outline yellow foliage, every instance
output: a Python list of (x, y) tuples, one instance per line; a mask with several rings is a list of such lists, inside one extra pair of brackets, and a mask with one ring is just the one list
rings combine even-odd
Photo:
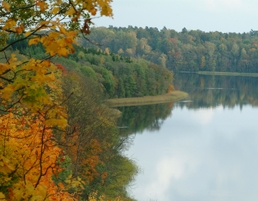
[[(65, 186), (70, 185), (71, 187), (81, 189), (83, 184), (80, 178), (67, 180), (68, 184), (62, 184), (56, 185), (53, 180), (53, 176), (63, 170), (58, 165), (57, 160), (62, 150), (58, 146), (52, 133), (52, 129), (58, 127), (61, 129), (65, 129), (67, 125), (67, 119), (66, 110), (62, 103), (62, 90), (60, 78), (62, 74), (55, 65), (51, 64), (49, 60), (38, 60), (27, 57), (23, 57), (24, 60), (18, 61), (15, 54), (10, 55), (5, 52), (10, 44), (7, 44), (8, 36), (11, 33), (18, 41), (29, 40), (28, 45), (36, 45), (41, 44), (45, 49), (45, 53), (51, 56), (57, 56), (66, 57), (74, 52), (74, 46), (79, 33), (90, 34), (89, 26), (91, 25), (91, 16), (99, 14), (112, 17), (111, 0), (71, 0), (67, 1), (59, 0), (43, 1), (39, 0), (23, 1), (16, 1), (4, 0), (1, 4), (2, 8), (1, 19), (1, 36), (7, 36), (2, 38), (0, 51), (4, 56), (0, 63), (0, 106), (1, 110), (0, 119), (0, 183), (1, 189), (9, 189), (0, 193), (0, 200), (5, 200), (8, 196), (8, 200), (33, 200), (37, 201), (46, 200), (75, 200), (75, 197), (67, 192)], [(101, 150), (98, 143), (96, 141), (93, 148), (94, 152), (86, 163), (93, 170), (100, 161), (97, 155)], [(81, 21), (85, 23), (78, 23)]]
[(55, 126), (59, 126), (61, 128), (65, 129), (65, 128), (67, 125), (67, 120), (63, 118), (59, 119), (50, 119), (46, 120), (45, 125), (47, 126), (51, 126), (51, 127)]
[(15, 30), (14, 28), (16, 25), (16, 21), (15, 21), (12, 19), (8, 19), (3, 27), (3, 30), (8, 30), (6, 29)]
[(48, 4), (46, 2), (42, 1), (37, 1), (36, 5), (40, 7), (40, 11), (43, 12), (47, 9), (48, 9)]
[(75, 14), (76, 11), (75, 11), (73, 7), (70, 7), (68, 11), (67, 10), (66, 15), (73, 16), (71, 15)]
[(52, 11), (52, 13), (56, 15), (59, 11), (60, 10), (59, 7), (54, 7)]
[(99, 197), (97, 192), (92, 192), (94, 193), (91, 193), (88, 199), (88, 201), (124, 201), (119, 197), (115, 198), (114, 200), (106, 199), (104, 195), (103, 195)]
[(32, 44), (36, 45), (40, 42), (40, 38), (39, 37), (35, 37), (35, 38), (30, 39), (28, 43), (30, 45), (34, 45)]
[(37, 116), (32, 117), (24, 116), (20, 117), (10, 113), (1, 117), (0, 118), (1, 122), (0, 129), (0, 149), (0, 176), (1, 174), (0, 186), (9, 186), (9, 197), (13, 200), (27, 200), (29, 197), (33, 200), (62, 200), (64, 195), (67, 200), (75, 200), (69, 193), (65, 192), (57, 186), (55, 186), (52, 176), (63, 170), (57, 165), (57, 160), (62, 150), (57, 147), (51, 129), (47, 129), (45, 126), (45, 122), (44, 118)]
[(6, 200), (5, 197), (5, 196), (1, 191), (0, 193), (0, 200)]
[(9, 12), (10, 10), (10, 4), (5, 1), (3, 1), (2, 4), (3, 8), (7, 11)]

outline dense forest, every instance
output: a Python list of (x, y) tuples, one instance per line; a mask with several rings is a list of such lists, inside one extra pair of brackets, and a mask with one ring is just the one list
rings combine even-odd
[[(36, 84), (40, 84), (43, 80), (47, 82), (47, 86), (40, 88), (31, 81), (25, 82), (24, 74), (19, 75), (20, 69), (17, 69), (18, 83), (23, 84), (12, 98), (17, 101), (13, 104), (9, 94), (10, 89), (6, 90), (1, 89), (1, 97), (2, 105), (0, 109), (0, 130), (6, 134), (0, 136), (0, 142), (9, 149), (0, 149), (1, 159), (5, 162), (0, 164), (0, 193), (8, 195), (8, 191), (13, 193), (19, 199), (24, 192), (24, 197), (29, 196), (38, 196), (37, 200), (43, 200), (39, 195), (48, 193), (40, 189), (52, 181), (49, 176), (53, 178), (53, 184), (63, 186), (59, 190), (63, 192), (68, 192), (82, 200), (134, 200), (128, 195), (127, 188), (137, 173), (138, 168), (133, 161), (123, 156), (123, 152), (127, 147), (131, 137), (130, 133), (122, 134), (117, 126), (117, 122), (122, 112), (110, 108), (103, 103), (109, 95), (107, 80), (111, 79), (115, 84), (112, 72), (100, 65), (85, 66), (71, 59), (57, 57), (52, 59), (56, 66), (50, 74), (43, 70), (44, 75)], [(26, 61), (28, 57), (15, 49), (9, 48), (2, 56), (1, 62), (4, 57), (11, 58), (15, 51), (19, 60)], [(43, 151), (41, 163), (37, 157), (40, 152), (40, 140), (47, 132), (49, 136), (44, 136), (44, 146), (55, 148)], [(40, 162), (43, 170), (50, 173), (50, 168), (55, 167), (52, 174), (45, 178), (43, 172), (40, 177), (45, 179), (38, 180), (37, 172)], [(34, 182), (38, 184), (40, 192), (35, 190), (32, 195), (28, 189), (33, 189)], [(1, 76), (6, 79), (13, 76), (11, 71)], [(51, 100), (44, 98), (46, 92), (51, 94)], [(24, 181), (28, 182), (24, 189), (20, 187)], [(106, 55), (95, 56), (96, 60), (102, 57), (111, 57)], [(20, 95), (26, 99), (22, 101), (17, 99)], [(60, 193), (56, 195), (61, 199), (65, 196)], [(39, 117), (37, 117), (37, 113), (32, 115), (33, 111), (37, 109)], [(127, 62), (120, 62), (128, 68)], [(34, 79), (33, 73), (27, 78)], [(3, 103), (6, 96), (8, 101)], [(33, 55), (39, 58), (40, 54)], [(46, 121), (48, 126), (43, 126)], [(92, 58), (95, 54), (89, 54)], [(28, 92), (22, 92), (27, 88)], [(30, 105), (33, 109), (27, 109)], [(16, 190), (18, 186), (22, 190)], [(47, 159), (53, 156), (52, 160)], [(11, 84), (7, 85), (12, 88)]]
[[(92, 17), (96, 15), (112, 17), (111, 0), (82, 1), (78, 0), (24, 1), (3, 0), (0, 9), (0, 200), (74, 201), (79, 200), (99, 201), (110, 200), (117, 201), (134, 200), (128, 193), (127, 189), (139, 170), (134, 162), (123, 155), (130, 143), (133, 132), (143, 131), (145, 127), (151, 130), (159, 129), (164, 119), (171, 114), (173, 104), (168, 104), (137, 108), (136, 107), (115, 109), (106, 106), (106, 98), (135, 97), (164, 94), (173, 89), (173, 71), (222, 71), (257, 72), (258, 35), (256, 31), (242, 34), (194, 31), (189, 31), (185, 28), (179, 33), (174, 30), (130, 27), (126, 28), (104, 27), (90, 29)], [(242, 105), (247, 100), (252, 101), (252, 97), (244, 95), (245, 85), (238, 94), (233, 91), (225, 98), (234, 103), (240, 99)], [(212, 99), (221, 99), (225, 97), (211, 90), (207, 100), (203, 98), (203, 104), (212, 104)], [(179, 77), (176, 86), (181, 88), (190, 85), (193, 77), (185, 81)], [(215, 83), (215, 79), (208, 80), (204, 78), (199, 80), (201, 88), (206, 83)], [(204, 96), (208, 93), (196, 92), (195, 96)], [(223, 87), (228, 81), (222, 81)], [(121, 116), (121, 110), (125, 115)]]
[[(193, 72), (200, 71), (245, 72), (258, 72), (258, 32), (253, 30), (247, 33), (232, 33), (210, 32), (204, 32), (200, 30), (188, 30), (184, 27), (181, 32), (164, 28), (160, 30), (156, 28), (148, 27), (142, 28), (129, 26), (128, 28), (114, 27), (110, 26), (109, 28), (99, 27), (92, 29), (91, 35), (88, 37), (92, 42), (101, 45), (98, 47), (105, 51), (109, 51), (123, 56), (138, 57), (148, 60), (174, 71), (188, 71)], [(80, 43), (86, 46), (90, 45), (88, 41), (81, 39)]]
[[(123, 155), (124, 150), (128, 148), (134, 129), (128, 129), (124, 133), (121, 127), (121, 111), (109, 107), (105, 104), (106, 98), (135, 97), (164, 94), (171, 90), (173, 79), (173, 73), (166, 68), (141, 58), (134, 58), (130, 56), (113, 53), (107, 49), (92, 48), (88, 46), (76, 45), (78, 38), (70, 29), (65, 30), (60, 23), (57, 31), (50, 30), (31, 32), (29, 36), (19, 31), (22, 27), (14, 29), (9, 33), (3, 36), (3, 40), (0, 44), (0, 179), (0, 199), (5, 200), (105, 200), (134, 200), (128, 193), (127, 189), (138, 172), (138, 168), (134, 162)], [(149, 124), (157, 127), (156, 120), (147, 116)], [(169, 111), (162, 110), (161, 113), (166, 116)], [(6, 22), (8, 26), (15, 26), (15, 23)], [(154, 107), (152, 112), (157, 112)]]
[[(134, 97), (138, 97), (150, 95), (158, 95), (167, 93), (173, 81), (173, 73), (167, 69), (161, 66), (140, 58), (132, 58), (129, 56), (121, 56), (108, 51), (102, 51), (99, 49), (88, 48), (77, 46), (74, 48), (76, 49), (75, 53), (66, 58), (60, 58), (56, 57), (51, 60), (55, 63), (62, 65), (66, 71), (79, 73), (94, 80), (100, 84), (106, 97), (113, 98)], [(18, 43), (11, 46), (12, 51), (17, 51), (23, 55), (31, 55), (36, 58), (42, 58), (47, 57), (42, 46), (28, 46), (25, 40), (23, 43)], [(12, 41), (10, 38), (9, 40), (10, 44)]]
[(32, 200), (43, 201), (82, 200), (97, 201), (112, 200), (116, 201), (133, 200), (127, 192), (127, 188), (131, 183), (139, 170), (134, 162), (123, 155), (123, 151), (127, 148), (131, 138), (130, 133), (122, 133), (118, 123), (121, 112), (106, 105), (105, 100), (110, 97), (125, 97), (153, 95), (166, 93), (171, 87), (173, 75), (168, 69), (145, 60), (116, 54), (106, 50), (102, 51), (90, 49), (89, 47), (78, 46), (78, 36), (86, 37), (90, 34), (91, 16), (97, 15), (112, 17), (111, 1), (81, 1), (77, 0), (65, 1), (13, 1), (5, 0), (1, 2), (0, 13), (0, 178), (0, 200)]
[[(163, 94), (171, 87), (173, 79), (173, 73), (166, 68), (142, 59), (137, 59), (78, 46), (74, 46), (76, 52), (66, 58), (60, 57), (53, 57), (49, 60), (57, 67), (53, 74), (59, 80), (58, 85), (47, 78), (43, 78), (49, 83), (45, 90), (59, 101), (65, 109), (67, 118), (67, 124), (65, 132), (58, 129), (53, 129), (53, 134), (59, 147), (61, 147), (63, 151), (58, 161), (65, 170), (53, 177), (56, 184), (65, 183), (71, 178), (80, 178), (77, 185), (82, 186), (83, 190), (80, 190), (80, 199), (90, 200), (95, 198), (113, 200), (134, 200), (128, 195), (127, 188), (133, 180), (138, 171), (138, 169), (134, 162), (123, 156), (123, 152), (129, 144), (134, 129), (129, 129), (125, 132), (119, 128), (121, 112), (116, 109), (112, 109), (105, 105), (106, 98), (113, 97), (132, 97)], [(28, 58), (30, 57), (42, 60), (48, 56), (41, 45), (27, 45), (28, 41), (12, 44), (1, 56), (3, 62), (5, 57), (12, 58), (12, 53), (16, 54), (18, 59), (26, 63)], [(36, 92), (32, 84), (31, 92), (25, 92), (30, 96), (28, 100), (33, 105), (36, 103), (41, 104), (40, 101), (45, 101), (40, 97), (46, 95), (44, 91)], [(0, 190), (6, 193), (11, 186), (16, 182), (14, 177), (7, 185), (0, 186)], [(71, 186), (67, 185), (69, 192), (74, 193), (78, 191), (79, 187), (72, 187), (76, 185), (71, 182)], [(14, 35), (10, 35), (8, 42), (10, 44), (17, 39)], [(6, 110), (2, 108), (1, 116), (6, 118)], [(12, 76), (8, 72), (3, 79)], [(47, 110), (51, 111), (50, 108), (56, 108), (51, 104)], [(150, 123), (154, 122), (154, 119), (150, 119)], [(10, 107), (11, 102), (6, 107)], [(21, 79), (24, 79), (21, 73)], [(40, 100), (36, 100), (39, 96)], [(12, 109), (16, 110), (16, 106)]]

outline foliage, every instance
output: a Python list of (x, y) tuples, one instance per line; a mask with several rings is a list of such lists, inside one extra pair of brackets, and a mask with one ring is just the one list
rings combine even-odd
[[(163, 67), (146, 61), (142, 59), (131, 59), (130, 57), (117, 55), (112, 53), (108, 54), (100, 50), (75, 46), (76, 52), (68, 57), (68, 59), (60, 58), (53, 58), (54, 63), (62, 64), (66, 70), (76, 72), (92, 78), (97, 81), (103, 86), (103, 90), (106, 95), (111, 98), (116, 97), (120, 98), (123, 97), (139, 97), (149, 95), (156, 95), (165, 94), (168, 90), (173, 81), (173, 74), (167, 69)], [(16, 50), (28, 52), (31, 49), (25, 45), (22, 48), (18, 46)]]
[(5, 115), (2, 115), (0, 119), (1, 123), (0, 132), (1, 132), (0, 141), (1, 145), (0, 152), (0, 173), (1, 177), (0, 188), (1, 192), (7, 195), (8, 200), (64, 200), (62, 199), (71, 200), (75, 200), (74, 196), (67, 192), (62, 183), (55, 185), (52, 176), (57, 174), (63, 170), (57, 163), (58, 158), (62, 155), (62, 150), (57, 146), (53, 136), (51, 128), (47, 127), (46, 120), (40, 116), (30, 116), (24, 115), (20, 117), (15, 116), (12, 112)]
[[(62, 65), (54, 65), (50, 60), (54, 56), (66, 57), (75, 51), (74, 46), (79, 33), (84, 36), (90, 33), (91, 17), (97, 14), (108, 16), (112, 16), (112, 11), (109, 0), (101, 1), (97, 0), (89, 1), (71, 0), (31, 1), (17, 1), (5, 0), (1, 2), (0, 13), (0, 85), (0, 152), (0, 198), (10, 200), (76, 200), (84, 187), (85, 183), (82, 179), (71, 174), (69, 170), (64, 174), (66, 155), (61, 147), (60, 140), (66, 132), (67, 126), (67, 104), (62, 89), (62, 76), (67, 72)], [(26, 43), (35, 50), (33, 54), (28, 51), (21, 51), (24, 55), (13, 53), (13, 48), (23, 48)], [(70, 146), (66, 144), (61, 146)]]
[[(139, 97), (149, 95), (158, 95), (167, 93), (168, 90), (173, 81), (173, 73), (167, 69), (158, 65), (148, 62), (142, 59), (133, 59), (126, 57), (120, 56), (116, 54), (112, 54), (108, 55), (102, 52), (92, 49), (88, 49), (80, 47), (77, 47), (80, 51), (84, 53), (84, 57), (78, 60), (78, 54), (76, 53), (66, 61), (55, 61), (63, 63), (61, 64), (67, 67), (67, 62), (72, 62), (70, 61), (75, 60), (82, 66), (78, 68), (81, 73), (96, 80), (103, 86), (103, 90), (106, 95), (110, 98), (135, 97)], [(106, 62), (101, 62), (102, 59)]]
[[(257, 31), (252, 30), (247, 33), (232, 33), (210, 32), (204, 32), (200, 30), (188, 30), (185, 28), (180, 32), (165, 28), (159, 30), (156, 28), (148, 27), (142, 28), (129, 26), (128, 28), (114, 27), (110, 26), (109, 28), (97, 27), (92, 30), (92, 33), (89, 38), (94, 42), (103, 45), (99, 47), (103, 50), (107, 48), (112, 52), (116, 53), (123, 56), (128, 56), (136, 58), (140, 57), (147, 60), (168, 68), (174, 71), (186, 71), (195, 72), (200, 70), (203, 71), (241, 72), (258, 72), (257, 64), (258, 64), (257, 56), (258, 50), (258, 40)], [(84, 39), (79, 42), (84, 46), (89, 46), (88, 42)]]
[[(122, 170), (116, 171), (115, 170), (114, 166), (120, 166), (123, 164), (115, 161), (116, 158), (120, 158), (121, 152), (123, 148), (121, 145), (125, 142), (118, 133), (118, 130), (116, 126), (116, 120), (120, 114), (117, 110), (109, 108), (102, 103), (101, 93), (98, 93), (100, 89), (97, 82), (92, 79), (78, 76), (79, 74), (71, 73), (64, 77), (64, 84), (63, 86), (65, 95), (69, 96), (73, 91), (73, 95), (69, 98), (67, 103), (68, 109), (68, 130), (72, 131), (68, 133), (60, 140), (62, 144), (73, 144), (73, 147), (65, 147), (66, 152), (70, 157), (73, 163), (71, 163), (74, 176), (82, 178), (85, 182), (84, 189), (81, 196), (85, 199), (89, 199), (93, 192), (96, 198), (103, 196), (107, 199), (115, 199), (119, 194), (121, 199), (124, 199), (124, 191), (120, 191), (118, 187), (115, 194), (108, 190), (110, 185), (117, 182), (115, 181), (124, 174), (128, 182), (120, 183), (119, 184), (123, 190), (136, 172), (135, 167), (133, 169), (131, 174)], [(114, 171), (116, 172), (116, 175), (112, 176)], [(110, 168), (111, 164), (114, 168)], [(67, 134), (72, 132), (72, 135)], [(132, 165), (129, 162), (128, 165)]]

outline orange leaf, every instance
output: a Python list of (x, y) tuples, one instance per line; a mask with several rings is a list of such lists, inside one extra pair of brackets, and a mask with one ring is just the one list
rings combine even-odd
[(16, 28), (16, 31), (18, 34), (23, 33), (24, 29), (24, 27), (25, 26), (21, 25), (20, 26)]
[(43, 12), (48, 8), (48, 4), (43, 1), (39, 2), (37, 2), (37, 4), (40, 8), (40, 11)]
[(3, 8), (9, 12), (10, 12), (10, 4), (4, 1), (2, 3)]
[(97, 11), (95, 8), (91, 10), (90, 12), (94, 17), (96, 15)]

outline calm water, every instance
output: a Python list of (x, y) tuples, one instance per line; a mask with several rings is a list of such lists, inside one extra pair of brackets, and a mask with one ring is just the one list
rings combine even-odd
[(205, 76), (177, 75), (176, 87), (191, 94), (188, 100), (173, 104), (166, 104), (153, 106), (129, 107), (122, 109), (126, 114), (120, 124), (129, 126), (128, 132), (136, 133), (134, 141), (130, 148), (125, 154), (134, 160), (141, 170), (129, 191), (134, 198), (139, 201), (148, 201), (152, 200), (165, 201), (244, 201), (258, 201), (258, 106), (258, 78), (224, 77)]

